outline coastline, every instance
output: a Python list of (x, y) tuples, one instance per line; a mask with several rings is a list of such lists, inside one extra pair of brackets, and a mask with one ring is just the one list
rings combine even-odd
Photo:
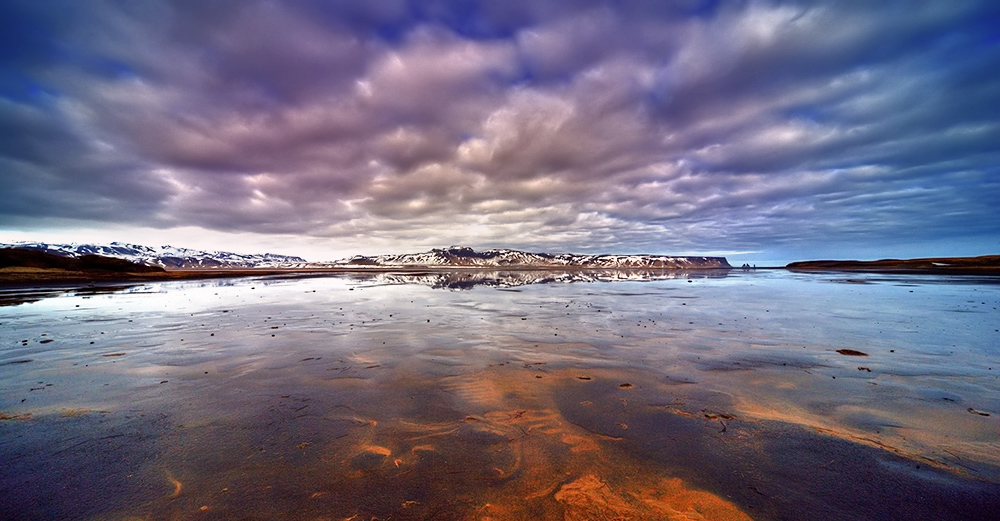
[(846, 260), (820, 260), (793, 262), (784, 267), (790, 271), (811, 272), (831, 271), (836, 272), (862, 272), (908, 274), (972, 275), (1000, 275), (1000, 255), (987, 255), (974, 257), (946, 257), (903, 259), (885, 259), (870, 261)]
[[(50, 257), (43, 259), (13, 259), (0, 268), (0, 288), (8, 289), (31, 288), (53, 288), (67, 286), (114, 284), (140, 284), (150, 282), (246, 277), (279, 276), (305, 277), (335, 274), (387, 274), (396, 273), (408, 275), (451, 273), (468, 274), (485, 274), (501, 272), (537, 272), (591, 273), (616, 272), (639, 273), (725, 273), (749, 269), (727, 266), (661, 267), (617, 267), (516, 264), (500, 266), (464, 265), (332, 265), (308, 267), (268, 268), (158, 268), (100, 256), (89, 256), (88, 264), (77, 261)], [(885, 259), (869, 261), (849, 260), (816, 260), (792, 262), (782, 267), (750, 268), (755, 269), (776, 269), (806, 273), (861, 273), (951, 275), (1000, 275), (1000, 255), (985, 255), (974, 257), (946, 257), (903, 259)]]

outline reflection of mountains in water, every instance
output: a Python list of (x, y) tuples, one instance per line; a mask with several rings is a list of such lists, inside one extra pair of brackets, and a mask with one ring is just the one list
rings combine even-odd
[(112, 294), (126, 290), (139, 284), (122, 285), (118, 284), (81, 287), (21, 288), (0, 288), (0, 306), (13, 306), (35, 302), (48, 298), (66, 295), (88, 297), (97, 295)]
[(535, 284), (590, 282), (635, 282), (680, 279), (690, 279), (723, 278), (728, 275), (729, 269), (665, 270), (626, 270), (597, 269), (593, 270), (453, 270), (406, 272), (352, 273), (348, 275), (352, 280), (368, 283), (390, 285), (417, 284), (429, 286), (436, 289), (462, 290), (480, 286), (505, 288)]

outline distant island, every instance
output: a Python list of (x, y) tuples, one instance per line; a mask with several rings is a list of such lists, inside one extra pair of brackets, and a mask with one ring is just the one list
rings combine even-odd
[(786, 265), (786, 269), (794, 271), (841, 271), (864, 272), (907, 273), (971, 274), (989, 274), (1000, 273), (1000, 255), (988, 255), (973, 257), (950, 257), (903, 259), (886, 259), (870, 261), (846, 260), (822, 260), (795, 262)]

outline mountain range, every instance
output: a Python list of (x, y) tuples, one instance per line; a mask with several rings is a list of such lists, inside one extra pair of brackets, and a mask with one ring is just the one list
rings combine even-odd
[(640, 254), (626, 255), (607, 254), (599, 255), (534, 253), (508, 249), (490, 249), (478, 251), (468, 247), (456, 246), (419, 253), (370, 256), (358, 256), (327, 263), (308, 262), (300, 257), (271, 254), (246, 255), (227, 252), (208, 252), (170, 246), (153, 247), (115, 242), (105, 245), (83, 244), (52, 244), (34, 243), (0, 244), (0, 248), (16, 248), (39, 251), (66, 257), (80, 257), (86, 255), (98, 255), (128, 260), (136, 263), (170, 269), (215, 268), (293, 268), (450, 267), (535, 268), (651, 269), (680, 269), (731, 268), (725, 257), (676, 256)]
[(675, 256), (642, 254), (626, 255), (611, 254), (591, 255), (562, 253), (558, 254), (535, 253), (506, 249), (490, 249), (479, 251), (463, 246), (454, 246), (443, 249), (433, 249), (424, 253), (368, 256), (356, 256), (337, 263), (352, 266), (392, 266), (415, 267), (425, 266), (486, 267), (568, 268), (657, 269), (732, 268), (724, 257)]
[(228, 252), (208, 252), (170, 246), (153, 247), (115, 242), (105, 245), (81, 244), (52, 244), (33, 242), (11, 244), (0, 244), (0, 248), (15, 248), (38, 251), (66, 257), (76, 258), (88, 255), (97, 255), (128, 260), (135, 263), (170, 269), (217, 268), (289, 268), (304, 267), (311, 264), (299, 257), (270, 254), (245, 255)]

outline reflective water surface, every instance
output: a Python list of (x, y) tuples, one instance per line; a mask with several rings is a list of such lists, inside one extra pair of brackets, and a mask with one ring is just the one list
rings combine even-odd
[(788, 273), (784, 271), (624, 272), (453, 272), (358, 274), (168, 282), (107, 289), (9, 291), (0, 318), (0, 519), (364, 519), (997, 519), (1000, 505), (1000, 281), (988, 278)]

